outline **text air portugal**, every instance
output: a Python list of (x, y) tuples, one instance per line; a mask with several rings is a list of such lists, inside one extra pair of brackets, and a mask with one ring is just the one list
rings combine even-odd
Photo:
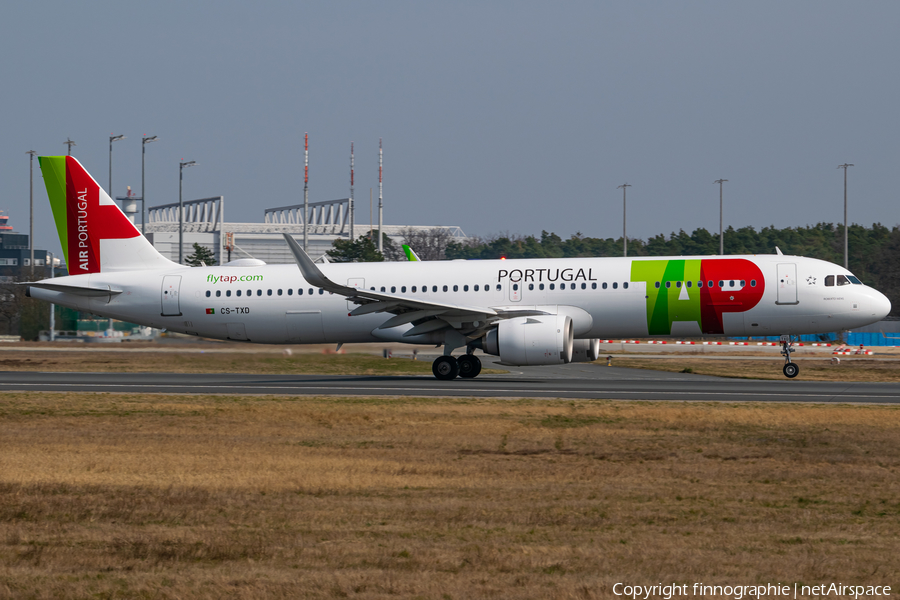
[(121, 213), (114, 204), (100, 205), (100, 188), (85, 170), (81, 169), (73, 158), (66, 156), (66, 175), (68, 254), (67, 258), (71, 274), (86, 274), (100, 272), (100, 239), (131, 238), (140, 234)]

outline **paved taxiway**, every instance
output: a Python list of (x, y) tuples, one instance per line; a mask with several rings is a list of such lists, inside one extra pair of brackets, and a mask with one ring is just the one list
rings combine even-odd
[(799, 380), (748, 380), (619, 368), (586, 364), (555, 367), (501, 367), (511, 371), (507, 375), (483, 375), (473, 380), (438, 381), (429, 376), (345, 376), (220, 374), (0, 372), (0, 391), (235, 394), (360, 396), (369, 395), (451, 397), (479, 397), (668, 400), (695, 401), (818, 402), (900, 403), (900, 387), (895, 383), (814, 382)]

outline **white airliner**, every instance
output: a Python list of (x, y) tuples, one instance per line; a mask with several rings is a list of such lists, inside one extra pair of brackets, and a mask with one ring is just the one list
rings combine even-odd
[[(842, 267), (820, 260), (780, 254), (718, 257), (582, 258), (467, 261), (314, 264), (293, 238), (285, 235), (297, 265), (266, 265), (262, 261), (243, 259), (212, 267), (188, 267), (171, 262), (156, 251), (75, 158), (62, 156), (39, 158), (70, 276), (28, 283), (30, 296), (82, 311), (176, 332), (212, 338), (274, 344), (360, 343), (386, 341), (443, 346), (443, 355), (434, 360), (433, 371), (438, 379), (478, 376), (482, 365), (474, 350), (498, 356), (503, 365), (543, 365), (596, 360), (600, 338), (715, 335), (736, 336), (781, 335), (785, 376), (794, 378), (800, 370), (791, 359), (791, 340), (794, 335), (848, 330), (878, 321), (889, 313), (892, 305), (883, 294), (867, 286)], [(458, 359), (451, 354), (464, 348)]]

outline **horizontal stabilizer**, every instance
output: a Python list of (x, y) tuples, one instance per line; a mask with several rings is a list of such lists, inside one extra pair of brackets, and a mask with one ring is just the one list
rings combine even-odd
[(26, 283), (20, 284), (30, 287), (87, 297), (98, 297), (122, 294), (123, 290), (104, 288), (99, 288), (51, 283), (38, 282), (36, 283)]

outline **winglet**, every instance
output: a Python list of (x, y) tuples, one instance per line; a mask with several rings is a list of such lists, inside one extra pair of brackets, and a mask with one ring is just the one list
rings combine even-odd
[(295, 240), (289, 234), (285, 233), (283, 235), (292, 253), (305, 280), (312, 285), (333, 292), (341, 294), (346, 294), (347, 290), (353, 288), (348, 288), (335, 283), (330, 280), (323, 274)]
[(407, 257), (408, 261), (413, 262), (421, 261), (421, 260), (408, 244), (403, 244), (402, 247)]
[(775, 246), (776, 252), (778, 256), (783, 256), (783, 253), (778, 246)]

